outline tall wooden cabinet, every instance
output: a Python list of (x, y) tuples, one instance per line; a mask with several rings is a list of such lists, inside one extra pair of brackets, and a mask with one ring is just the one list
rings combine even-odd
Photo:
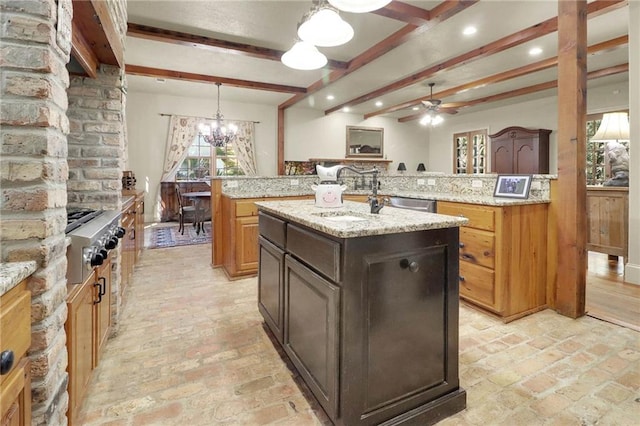
[(2, 355), (0, 374), (0, 424), (14, 426), (31, 426), (31, 386), (30, 363), (29, 358), (25, 355), (31, 344), (31, 294), (26, 285), (28, 281), (24, 280), (0, 297), (0, 351)]
[(460, 228), (459, 270), (460, 297), (501, 317), (504, 321), (508, 322), (546, 308), (547, 226), (548, 204), (500, 206), (488, 206), (440, 201), (437, 205), (437, 213), (469, 218), (468, 224)]
[(552, 130), (542, 129), (528, 129), (515, 126), (511, 126), (489, 136), (491, 149), (491, 173), (506, 174), (549, 174), (549, 136)]

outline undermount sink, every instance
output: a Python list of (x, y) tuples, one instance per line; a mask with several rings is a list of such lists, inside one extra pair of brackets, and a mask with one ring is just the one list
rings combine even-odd
[(366, 221), (372, 219), (371, 215), (365, 215), (361, 213), (349, 211), (332, 211), (330, 212), (315, 213), (312, 215), (320, 217), (326, 220), (337, 222), (347, 222)]

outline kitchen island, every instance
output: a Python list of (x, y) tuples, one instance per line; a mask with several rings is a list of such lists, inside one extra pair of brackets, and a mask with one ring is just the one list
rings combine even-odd
[(316, 207), (312, 200), (259, 202), (259, 253), (258, 306), (266, 324), (335, 425), (359, 425), (432, 424), (463, 409), (466, 403), (466, 393), (458, 384), (458, 227), (466, 223), (464, 218), (389, 208), (383, 208), (380, 214), (371, 214), (365, 203), (347, 202), (341, 208), (325, 209)]

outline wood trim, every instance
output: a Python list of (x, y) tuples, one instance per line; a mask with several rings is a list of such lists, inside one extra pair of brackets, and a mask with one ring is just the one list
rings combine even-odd
[(72, 0), (74, 31), (79, 31), (92, 49), (99, 62), (124, 68), (124, 50), (116, 27), (107, 8), (106, 2), (95, 0), (88, 1), (84, 0)]
[[(230, 53), (256, 58), (276, 61), (280, 61), (281, 57), (285, 52), (284, 51), (219, 39), (169, 30), (161, 28), (133, 23), (128, 23), (128, 28), (127, 35), (133, 37), (167, 43), (177, 45), (199, 48), (212, 51)], [(328, 67), (335, 69), (346, 69), (348, 65), (346, 61), (328, 60)]]
[(285, 137), (284, 133), (285, 125), (285, 111), (283, 107), (278, 107), (277, 118), (277, 171), (278, 175), (284, 175), (285, 173), (284, 155), (285, 147)]
[[(434, 75), (463, 64), (467, 64), (478, 59), (484, 58), (551, 33), (558, 30), (558, 17), (554, 17), (525, 29), (507, 36), (481, 47), (474, 49), (456, 57), (447, 60), (401, 79), (353, 99), (348, 100), (325, 111), (325, 115), (339, 110), (348, 105), (351, 106), (365, 102), (419, 82)], [(588, 5), (588, 9), (585, 13), (592, 17), (623, 6), (618, 3), (626, 3), (627, 0), (596, 0)]]
[(586, 0), (571, 1), (558, 1), (558, 49), (559, 53), (558, 72), (558, 200), (551, 206), (556, 210), (558, 239), (558, 270), (555, 307), (560, 314), (574, 318), (585, 315), (586, 261), (586, 190), (585, 165), (586, 151), (585, 144), (580, 142), (586, 139), (586, 94), (587, 68), (586, 59), (587, 21), (586, 17), (587, 7)]
[(303, 100), (308, 96), (322, 89), (328, 85), (353, 72), (385, 54), (394, 48), (406, 42), (437, 24), (444, 21), (471, 6), (480, 0), (457, 0), (455, 1), (445, 1), (435, 8), (430, 12), (431, 20), (426, 24), (422, 26), (418, 26), (410, 24), (402, 28), (356, 57), (351, 60), (346, 70), (335, 70), (328, 75), (317, 81), (307, 88), (307, 93), (303, 95), (296, 95), (278, 106), (282, 108), (288, 108)]
[(550, 198), (551, 202), (548, 210), (547, 229), (547, 275), (546, 302), (550, 309), (555, 309), (556, 305), (555, 302), (556, 298), (558, 259), (558, 238), (557, 209), (553, 207), (559, 203), (558, 184), (557, 180), (550, 180)]
[(152, 77), (156, 77), (187, 81), (209, 83), (221, 83), (229, 86), (238, 87), (275, 92), (288, 93), (303, 93), (307, 90), (302, 87), (291, 86), (267, 83), (245, 80), (199, 74), (155, 68), (127, 64), (125, 70), (126, 74)]
[[(528, 94), (544, 90), (553, 89), (558, 87), (558, 80), (546, 82), (498, 94), (488, 96), (465, 102), (461, 102), (443, 105), (454, 105), (456, 109), (473, 106), (484, 103), (488, 103)], [(617, 74), (623, 72), (628, 72), (629, 64), (622, 64), (612, 67), (606, 68), (588, 73), (587, 79), (592, 79)], [(420, 113), (398, 118), (398, 122), (406, 122), (419, 119), (424, 115), (424, 111)]]
[(88, 42), (84, 37), (81, 31), (78, 29), (75, 20), (72, 23), (72, 47), (71, 54), (79, 63), (90, 78), (97, 78), (97, 70), (99, 65), (99, 61)]
[[(483, 87), (495, 83), (501, 82), (547, 69), (557, 65), (557, 56), (552, 58), (547, 59), (503, 72), (439, 92), (433, 95), (434, 98), (439, 99), (456, 94), (460, 92), (478, 87)], [(588, 48), (588, 54), (593, 55), (611, 50), (628, 44), (628, 36), (626, 35), (593, 45)], [(418, 105), (424, 100), (428, 100), (431, 96), (425, 96), (382, 109), (365, 114), (364, 119), (383, 114), (393, 112)]]
[(374, 11), (372, 13), (380, 16), (405, 22), (417, 26), (426, 24), (430, 21), (431, 17), (430, 11), (405, 3), (397, 1), (394, 1), (382, 8)]

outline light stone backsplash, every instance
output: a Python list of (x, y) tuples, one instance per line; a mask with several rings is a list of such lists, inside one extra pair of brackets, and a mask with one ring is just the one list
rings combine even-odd
[[(426, 172), (401, 175), (381, 175), (378, 180), (380, 181), (379, 193), (387, 195), (410, 192), (415, 193), (467, 196), (475, 198), (492, 197), (494, 192), (497, 175), (450, 175)], [(312, 185), (320, 183), (317, 175), (305, 175), (303, 176), (238, 177), (214, 178), (222, 180), (223, 193), (236, 197), (256, 197), (313, 194)], [(557, 178), (552, 175), (534, 175), (528, 200), (535, 200), (548, 201), (550, 197), (550, 181)], [(371, 193), (370, 185), (371, 175), (354, 176), (351, 172), (346, 172), (339, 181), (347, 187), (346, 193)], [(366, 187), (362, 188), (362, 177), (364, 177)]]

